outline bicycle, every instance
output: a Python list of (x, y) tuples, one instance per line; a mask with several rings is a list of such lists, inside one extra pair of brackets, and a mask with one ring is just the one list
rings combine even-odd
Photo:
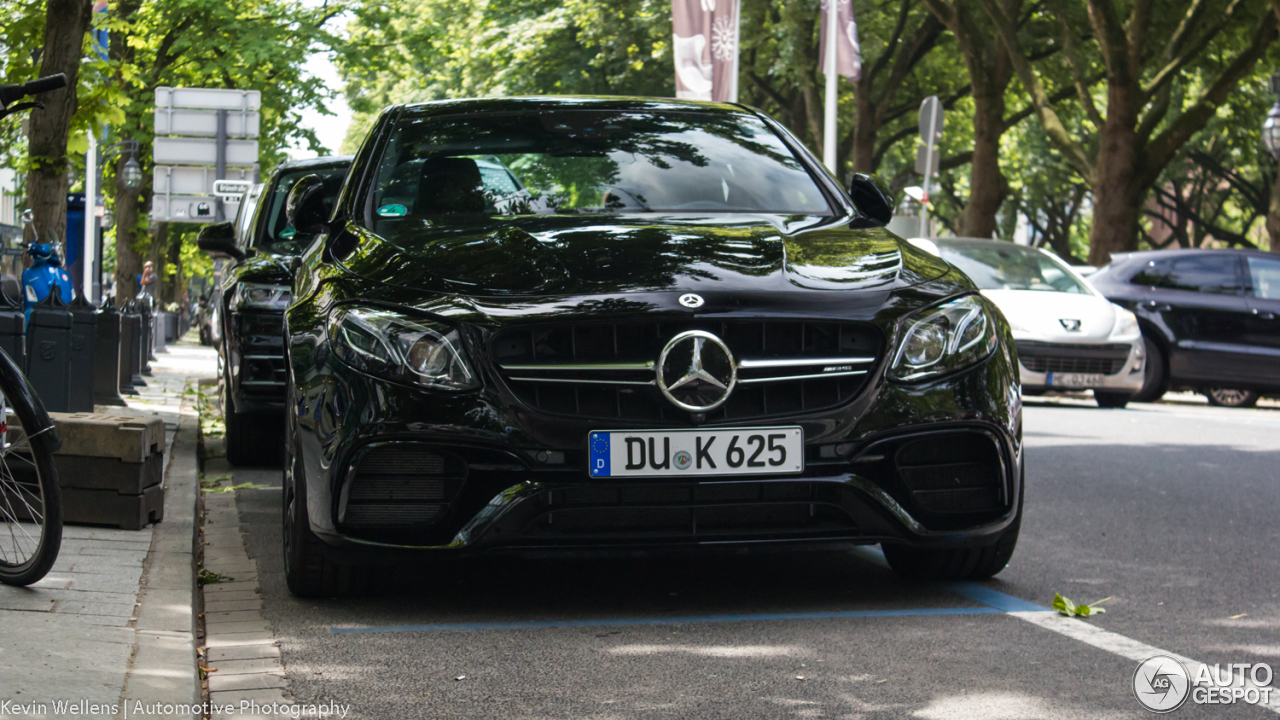
[[(45, 576), (54, 564), (60, 548), (62, 532), (62, 504), (53, 456), (62, 443), (42, 403), (19, 366), (0, 348), (0, 583), (21, 586), (33, 584)], [(16, 102), (22, 99), (67, 86), (65, 75), (59, 74), (23, 84), (0, 85), (0, 120), (20, 111), (44, 108), (43, 104), (34, 101)], [(13, 415), (21, 425), (21, 435), (8, 423)]]

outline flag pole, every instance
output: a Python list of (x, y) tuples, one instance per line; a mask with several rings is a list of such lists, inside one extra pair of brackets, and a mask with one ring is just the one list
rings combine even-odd
[(833, 175), (837, 175), (837, 134), (837, 40), (838, 8), (839, 0), (828, 0), (828, 5), (825, 32), (825, 43), (827, 51), (823, 59), (826, 77), (825, 118), (824, 129), (824, 163)]
[(729, 102), (734, 103), (739, 103), (739, 69), (741, 34), (741, 0), (734, 0), (735, 6), (735, 22), (733, 67), (731, 79), (731, 85)]

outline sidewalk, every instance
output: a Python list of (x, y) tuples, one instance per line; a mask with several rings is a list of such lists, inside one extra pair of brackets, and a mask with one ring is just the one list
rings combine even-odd
[(0, 718), (120, 718), (140, 716), (189, 719), (195, 716), (155, 705), (199, 704), (202, 693), (195, 663), (194, 566), (195, 509), (198, 493), (196, 449), (198, 421), (193, 401), (183, 396), (184, 388), (216, 373), (216, 352), (187, 339), (168, 346), (151, 365), (153, 373), (139, 396), (126, 396), (127, 408), (98, 406), (97, 412), (163, 417), (166, 425), (165, 483), (166, 491), (164, 521), (137, 531), (66, 525), (59, 557), (50, 574), (30, 589), (0, 585)]

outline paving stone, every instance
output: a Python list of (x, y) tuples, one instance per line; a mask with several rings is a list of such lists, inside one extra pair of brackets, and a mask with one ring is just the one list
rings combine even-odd
[(261, 613), (253, 609), (237, 611), (211, 611), (206, 607), (205, 616), (206, 622), (226, 623), (231, 622), (238, 622), (262, 620)]
[(231, 674), (225, 675), (215, 673), (208, 675), (208, 685), (210, 694), (234, 690), (248, 691), (257, 690), (280, 689), (286, 687), (286, 682), (282, 673), (260, 673)]
[(252, 611), (259, 612), (262, 606), (261, 598), (256, 599), (250, 599), (219, 602), (214, 602), (206, 601), (205, 606), (205, 613), (227, 613), (245, 611)]
[(119, 603), (97, 602), (64, 602), (56, 602), (54, 612), (61, 614), (91, 615), (121, 617), (128, 618), (134, 615), (136, 607), (135, 602)]
[(266, 632), (270, 630), (265, 620), (257, 619), (257, 620), (224, 622), (210, 621), (206, 620), (206, 632), (210, 639), (221, 637), (229, 634), (248, 633), (260, 631)]
[(249, 632), (220, 634), (212, 635), (206, 638), (205, 645), (209, 648), (220, 648), (249, 645), (274, 645), (275, 639), (269, 631), (262, 630)]
[(210, 667), (216, 667), (218, 675), (227, 676), (240, 674), (269, 672), (274, 673), (284, 673), (278, 657), (259, 658), (238, 660), (228, 660), (220, 661)]
[(230, 592), (245, 591), (256, 592), (258, 586), (256, 580), (252, 581), (240, 581), (238, 579), (234, 581), (208, 584), (204, 585), (202, 589), (207, 599), (212, 599), (211, 596)]
[(262, 596), (255, 590), (241, 590), (237, 591), (207, 594), (205, 598), (206, 608), (212, 603), (236, 602), (247, 601), (260, 601)]
[(207, 648), (206, 653), (207, 660), (214, 663), (229, 661), (269, 658), (279, 659), (281, 654), (279, 647), (273, 644), (255, 644), (238, 646), (232, 645)]

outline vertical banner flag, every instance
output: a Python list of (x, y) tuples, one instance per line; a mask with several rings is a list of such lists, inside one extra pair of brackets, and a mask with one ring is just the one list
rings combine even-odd
[(739, 0), (672, 0), (673, 22), (673, 53), (676, 71), (676, 98), (724, 102), (737, 102)]
[[(837, 14), (838, 18), (837, 31), (837, 74), (845, 77), (851, 81), (856, 82), (860, 79), (861, 69), (860, 47), (857, 37), (857, 28), (851, 0), (838, 0)], [(822, 0), (822, 29), (820, 33), (820, 49), (821, 67), (825, 68), (827, 53), (827, 35), (826, 28), (829, 15), (829, 3), (833, 0)]]

